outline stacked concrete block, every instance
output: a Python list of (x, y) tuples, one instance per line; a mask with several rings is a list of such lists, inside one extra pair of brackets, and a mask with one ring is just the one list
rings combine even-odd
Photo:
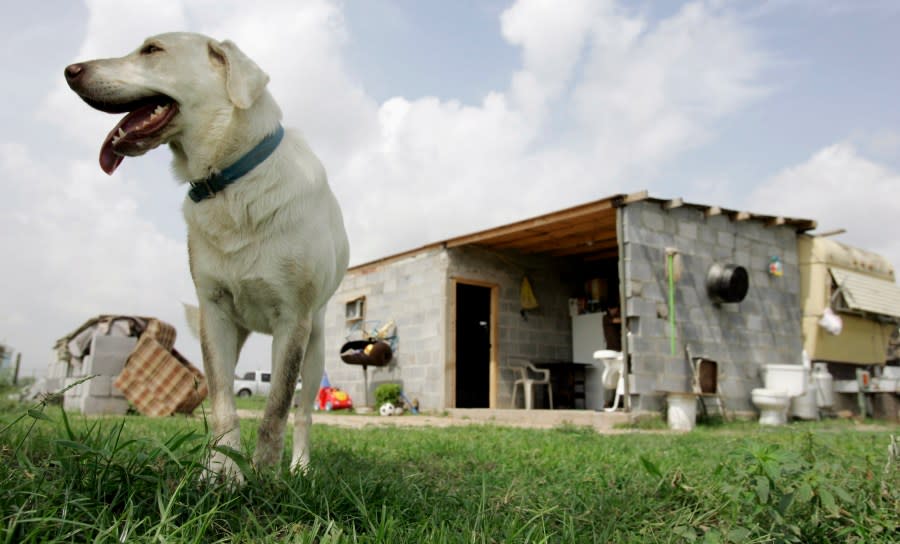
[(67, 409), (71, 408), (73, 409), (77, 408), (78, 400), (82, 394), (83, 383), (79, 384), (78, 381), (84, 377), (82, 375), (77, 377), (68, 377), (63, 380), (63, 384), (65, 389), (64, 398), (64, 407)]
[(65, 392), (64, 404), (65, 408), (79, 411), (84, 415), (105, 414), (124, 414), (130, 405), (121, 392), (112, 383), (121, 371), (137, 342), (137, 338), (129, 337), (96, 335), (92, 340), (90, 354), (85, 357), (82, 362), (80, 375), (67, 377), (65, 381), (66, 387), (88, 376), (95, 376)]
[[(332, 384), (348, 391), (357, 406), (363, 406), (367, 397), (370, 404), (374, 403), (374, 389), (382, 382), (400, 383), (408, 397), (419, 399), (422, 409), (438, 409), (444, 406), (444, 380), (429, 379), (431, 367), (443, 365), (446, 349), (442, 325), (446, 301), (445, 291), (447, 261), (442, 249), (435, 249), (384, 264), (349, 272), (327, 306), (325, 334), (326, 370)], [(363, 372), (362, 367), (343, 363), (339, 356), (340, 348), (357, 325), (357, 321), (347, 321), (345, 314), (345, 303), (359, 297), (365, 297), (365, 324), (370, 325), (395, 320), (398, 340), (397, 349), (390, 364), (384, 367), (368, 367), (368, 396), (363, 389)]]
[[(500, 289), (498, 316), (499, 357), (498, 404), (502, 408), (510, 405), (512, 383), (517, 377), (509, 362), (509, 356), (565, 360), (571, 357), (571, 325), (569, 321), (567, 301), (571, 294), (571, 286), (563, 281), (567, 271), (560, 268), (562, 262), (512, 254), (501, 257), (475, 248), (436, 248), (390, 262), (356, 269), (348, 274), (329, 303), (326, 316), (326, 370), (332, 383), (349, 391), (357, 405), (364, 403), (362, 368), (341, 363), (338, 352), (351, 328), (345, 317), (345, 303), (361, 296), (366, 297), (366, 322), (396, 320), (399, 348), (392, 363), (386, 367), (369, 369), (369, 403), (374, 402), (373, 390), (381, 382), (400, 382), (409, 398), (418, 398), (423, 409), (442, 409), (449, 405), (448, 384), (452, 382), (447, 365), (449, 319), (448, 308), (454, 278), (498, 285)], [(526, 320), (520, 314), (520, 284), (526, 268), (540, 305), (539, 309), (529, 313)]]
[[(725, 215), (706, 216), (700, 208), (684, 207), (666, 210), (657, 203), (645, 201), (627, 205), (623, 212), (624, 273), (626, 322), (628, 326), (631, 360), (633, 401), (636, 409), (654, 409), (660, 405), (661, 391), (684, 390), (692, 373), (683, 352), (687, 344), (695, 356), (702, 356), (718, 361), (720, 388), (730, 410), (751, 410), (750, 391), (761, 384), (759, 369), (766, 363), (798, 363), (802, 348), (796, 232), (789, 226), (770, 226), (755, 220), (733, 221)], [(714, 304), (707, 294), (706, 279), (709, 268), (715, 262), (741, 265), (748, 271), (750, 287), (744, 302), (731, 304)], [(675, 286), (676, 355), (671, 354), (668, 318), (668, 285), (666, 273), (666, 248), (675, 248), (681, 257), (684, 272)], [(769, 275), (768, 264), (772, 256), (779, 256), (785, 273), (780, 277)]]

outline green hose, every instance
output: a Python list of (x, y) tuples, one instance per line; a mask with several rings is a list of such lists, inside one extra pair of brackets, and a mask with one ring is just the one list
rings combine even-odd
[(667, 256), (668, 282), (668, 312), (670, 331), (670, 350), (672, 356), (676, 356), (676, 334), (675, 311), (674, 269), (674, 254), (670, 252)]

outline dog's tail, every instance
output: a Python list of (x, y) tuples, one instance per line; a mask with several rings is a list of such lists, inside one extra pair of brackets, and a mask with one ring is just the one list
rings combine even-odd
[(199, 307), (188, 303), (183, 303), (187, 325), (189, 330), (194, 337), (198, 339), (200, 338), (200, 312)]

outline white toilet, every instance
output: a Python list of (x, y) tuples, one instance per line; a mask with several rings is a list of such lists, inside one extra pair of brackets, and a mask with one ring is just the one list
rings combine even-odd
[(607, 390), (615, 390), (615, 395), (611, 407), (605, 409), (605, 411), (614, 411), (618, 409), (618, 406), (624, 395), (624, 364), (622, 352), (610, 350), (598, 350), (593, 353), (593, 359), (603, 362), (604, 366), (601, 380), (603, 388)]
[(763, 367), (764, 380), (764, 388), (752, 389), (751, 396), (752, 402), (760, 412), (759, 424), (770, 425), (782, 425), (786, 423), (789, 409), (793, 398), (806, 394), (807, 384), (808, 368), (801, 364), (771, 364)]
[(787, 414), (790, 403), (790, 398), (786, 391), (763, 388), (752, 389), (751, 395), (752, 401), (760, 413), (759, 423), (765, 425), (784, 425), (787, 421)]

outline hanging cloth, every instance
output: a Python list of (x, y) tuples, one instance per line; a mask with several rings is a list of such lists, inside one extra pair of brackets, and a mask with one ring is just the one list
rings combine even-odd
[(533, 310), (538, 308), (539, 304), (535, 296), (531, 285), (526, 275), (522, 281), (520, 291), (520, 303), (522, 311), (529, 310)]

